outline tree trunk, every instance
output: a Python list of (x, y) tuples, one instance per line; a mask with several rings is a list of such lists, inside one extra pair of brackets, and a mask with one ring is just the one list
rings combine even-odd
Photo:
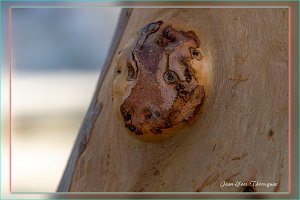
[[(273, 9), (267, 8), (253, 9), (229, 8), (223, 9), (200, 8), (196, 9), (124, 9), (115, 37), (106, 68), (100, 77), (95, 95), (83, 124), (58, 191), (95, 192), (232, 192), (246, 191), (269, 192), (288, 192), (288, 186), (288, 70), (288, 9)], [(137, 36), (146, 25), (159, 20), (179, 31), (193, 31), (199, 39), (203, 65), (208, 65), (205, 77), (210, 76), (204, 84), (205, 96), (195, 120), (180, 128), (172, 128), (173, 135), (169, 138), (153, 142), (133, 137), (134, 133), (129, 133), (122, 120), (114, 110), (119, 110), (115, 106), (112, 88), (120, 53), (130, 41), (136, 41)], [(262, 183), (272, 184), (268, 187)]]

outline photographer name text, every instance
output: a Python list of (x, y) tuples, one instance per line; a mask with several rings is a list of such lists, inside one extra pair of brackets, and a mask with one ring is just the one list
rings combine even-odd
[(261, 182), (257, 181), (243, 182), (242, 181), (230, 182), (229, 182), (224, 181), (220, 183), (220, 187), (245, 187), (249, 186), (256, 187), (267, 187), (267, 188), (271, 187), (275, 187), (279, 184), (277, 183)]

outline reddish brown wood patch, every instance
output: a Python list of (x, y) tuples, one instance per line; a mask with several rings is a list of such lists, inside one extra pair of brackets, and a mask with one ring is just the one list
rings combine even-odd
[(203, 86), (198, 84), (198, 82), (194, 75), (194, 71), (190, 60), (195, 59), (200, 60), (202, 56), (197, 48), (199, 48), (199, 41), (195, 33), (191, 31), (185, 32), (176, 30), (170, 26), (161, 27), (164, 22), (158, 21), (147, 25), (143, 28), (133, 49), (129, 54), (127, 62), (127, 81), (134, 81), (134, 87), (130, 88), (129, 94), (124, 100), (120, 107), (120, 110), (124, 120), (125, 126), (132, 132), (138, 135), (148, 134), (152, 135), (163, 134), (163, 130), (171, 128), (175, 125), (182, 122), (188, 122), (194, 118), (197, 113), (205, 95)]

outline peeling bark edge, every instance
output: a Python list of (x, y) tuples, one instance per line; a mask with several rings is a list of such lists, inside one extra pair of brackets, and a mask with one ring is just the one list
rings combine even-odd
[(133, 9), (125, 9), (123, 8), (120, 14), (116, 30), (115, 31), (111, 45), (109, 50), (107, 56), (105, 63), (101, 72), (93, 98), (86, 115), (81, 126), (80, 130), (73, 148), (63, 175), (56, 192), (69, 192), (75, 168), (77, 161), (81, 154), (84, 150), (85, 146), (89, 139), (90, 133), (92, 131), (93, 125), (98, 115), (101, 111), (102, 107), (102, 103), (97, 103), (97, 96), (102, 84), (104, 78), (109, 68), (111, 62), (127, 24), (127, 23)]

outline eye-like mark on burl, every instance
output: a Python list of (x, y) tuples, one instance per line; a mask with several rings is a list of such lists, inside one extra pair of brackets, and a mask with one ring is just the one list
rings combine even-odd
[(142, 30), (132, 50), (127, 59), (127, 81), (132, 82), (134, 86), (128, 89), (128, 95), (123, 101), (119, 108), (126, 126), (130, 131), (138, 135), (143, 135), (148, 134), (152, 135), (163, 134), (165, 130), (171, 128), (177, 124), (183, 122), (188, 122), (195, 117), (204, 98), (205, 94), (203, 86), (198, 83), (191, 61), (194, 59), (200, 61), (202, 56), (199, 50), (199, 39), (193, 31), (177, 31), (169, 25), (162, 27), (163, 21), (158, 21), (147, 25)]

